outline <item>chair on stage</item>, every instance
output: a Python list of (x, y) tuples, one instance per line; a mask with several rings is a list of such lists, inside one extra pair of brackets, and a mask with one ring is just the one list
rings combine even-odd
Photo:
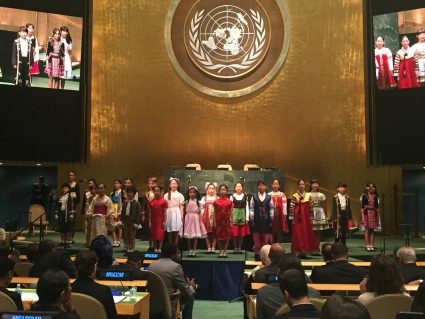
[(229, 164), (220, 164), (217, 166), (217, 170), (226, 170), (231, 171), (233, 170), (231, 165)]
[[(324, 299), (316, 298), (311, 298), (310, 301), (314, 306), (317, 309), (320, 313), (325, 303), (325, 301)], [(277, 314), (279, 315), (290, 312), (290, 308), (288, 304), (286, 304), (284, 305), (278, 309)]]
[(147, 290), (150, 294), (150, 318), (176, 319), (180, 318), (180, 292), (177, 292), (171, 295), (170, 295), (164, 282), (161, 277), (157, 274), (150, 271), (142, 270), (143, 273), (145, 273), (148, 281)]
[(49, 222), (46, 219), (44, 206), (38, 204), (34, 204), (29, 207), (28, 215), (29, 213), (29, 221), (30, 225), (29, 228), (29, 232), (32, 236), (34, 234), (35, 228), (40, 226), (40, 218), (41, 220), (41, 225), (42, 229), (39, 231), (43, 231), (46, 235)]
[(18, 311), (16, 305), (12, 299), (4, 293), (0, 292), (0, 308), (2, 312)]
[(406, 311), (410, 311), (412, 305), (413, 299), (411, 297), (399, 294), (387, 294), (376, 297), (369, 302), (365, 304), (365, 306), (369, 312), (371, 319), (391, 318), (395, 318), (398, 312)]
[(106, 311), (104, 306), (96, 299), (90, 296), (84, 294), (78, 293), (71, 293), (71, 300), (75, 307), (76, 312), (77, 312), (81, 319), (94, 319), (92, 318), (101, 319), (108, 319)]
[(185, 170), (193, 170), (200, 171), (201, 169), (201, 165), (197, 163), (189, 163), (191, 164), (186, 164), (185, 166)]
[(33, 264), (29, 262), (19, 262), (14, 265), (14, 273), (19, 277), (30, 277), (29, 273), (31, 268), (33, 267)]
[(244, 167), (243, 171), (244, 169), (244, 171), (255, 170), (259, 170), (260, 168), (258, 164), (245, 164)]

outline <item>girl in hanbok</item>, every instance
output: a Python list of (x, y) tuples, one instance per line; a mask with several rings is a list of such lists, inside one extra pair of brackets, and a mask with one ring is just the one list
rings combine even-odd
[(412, 51), (414, 55), (417, 60), (416, 68), (417, 78), (419, 86), (425, 86), (425, 29), (419, 29), (417, 32), (417, 37), (418, 41), (411, 48)]
[(207, 232), (206, 242), (208, 251), (206, 252), (210, 254), (215, 254), (216, 246), (216, 240), (217, 242), (215, 231), (216, 225), (216, 221), (214, 207), (213, 203), (217, 199), (216, 188), (216, 183), (206, 183), (206, 194), (201, 200), (201, 204), (202, 208), (201, 213), (202, 221), (204, 225)]
[(376, 68), (377, 85), (379, 89), (391, 88), (396, 86), (393, 76), (393, 59), (392, 52), (388, 48), (384, 47), (385, 43), (383, 36), (378, 36), (375, 41), (375, 60)]
[(106, 219), (110, 216), (114, 214), (114, 206), (112, 200), (105, 193), (105, 185), (101, 182), (97, 187), (97, 196), (93, 199), (88, 211), (88, 214), (91, 214), (91, 218), (92, 222), (91, 231), (90, 242), (95, 238), (100, 235), (107, 236)]
[(415, 67), (417, 63), (417, 57), (414, 53), (409, 46), (409, 40), (407, 36), (403, 36), (401, 43), (402, 47), (397, 53), (395, 58), (394, 67), (394, 76), (398, 79), (397, 84), (398, 89), (413, 88), (419, 87), (417, 80), (416, 72)]
[(272, 191), (268, 193), (271, 196), (274, 208), (274, 215), (272, 229), (273, 233), (277, 240), (277, 243), (281, 243), (283, 239), (283, 233), (288, 233), (288, 227), (286, 219), (287, 215), (287, 199), (286, 194), (280, 191), (280, 182), (277, 178), (272, 181)]
[(177, 178), (171, 177), (170, 180), (169, 190), (164, 197), (168, 205), (166, 217), (166, 230), (168, 234), (168, 239), (169, 243), (178, 244), (179, 238), (182, 233), (183, 221), (183, 209), (184, 197), (178, 190), (179, 185), (179, 181)]

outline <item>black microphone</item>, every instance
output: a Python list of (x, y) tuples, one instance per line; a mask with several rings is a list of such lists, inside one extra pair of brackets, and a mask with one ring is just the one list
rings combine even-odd
[(191, 175), (188, 175), (189, 183), (190, 185), (191, 181)]

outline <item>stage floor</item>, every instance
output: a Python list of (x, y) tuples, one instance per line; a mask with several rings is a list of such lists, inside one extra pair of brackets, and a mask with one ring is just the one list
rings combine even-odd
[[(360, 232), (353, 233), (352, 238), (347, 240), (347, 244), (349, 251), (350, 260), (355, 261), (369, 261), (371, 257), (377, 254), (384, 253), (388, 255), (392, 255), (395, 249), (405, 245), (405, 239), (400, 236), (385, 236), (385, 252), (384, 249), (384, 242), (383, 237), (378, 235), (376, 239), (376, 252), (367, 252), (364, 247), (364, 242)], [(193, 258), (189, 258), (184, 250), (186, 246), (184, 240), (181, 240), (180, 247), (182, 251), (182, 256), (184, 260), (215, 261), (219, 260), (224, 261), (235, 261), (254, 260), (254, 254), (248, 251), (241, 254), (232, 254), (231, 246), (228, 252), (228, 258), (218, 258), (218, 254), (216, 255), (207, 254), (206, 250), (201, 247), (205, 247), (204, 240), (200, 240), (199, 248), (197, 251), (197, 257)], [(425, 239), (411, 238), (410, 245), (416, 249), (417, 256), (419, 261), (425, 261)], [(75, 244), (68, 250), (70, 254), (75, 254), (79, 251), (88, 249), (84, 246), (85, 235), (82, 231), (75, 234)], [(29, 237), (25, 233), (26, 240), (22, 242), (16, 243), (16, 247), (24, 253), (29, 242), (39, 242), (39, 235), (37, 231), (33, 237)], [(145, 251), (148, 249), (148, 242), (136, 239), (136, 250)], [(56, 242), (60, 243), (60, 233), (49, 231), (45, 238), (50, 239)], [(123, 257), (124, 253), (123, 242), (120, 248), (114, 248), (114, 257)], [(321, 255), (307, 255), (307, 261), (321, 260)], [(287, 242), (283, 242), (286, 252), (290, 252), (291, 244)], [(333, 238), (323, 238), (321, 242), (333, 242)]]

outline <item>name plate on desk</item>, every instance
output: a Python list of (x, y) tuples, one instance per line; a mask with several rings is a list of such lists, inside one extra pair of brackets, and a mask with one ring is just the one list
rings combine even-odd
[(59, 312), (41, 312), (21, 311), (17, 311), (15, 312), (4, 312), (2, 313), (0, 318), (3, 319), (59, 319)]
[(133, 280), (134, 276), (134, 271), (128, 270), (107, 269), (105, 270), (100, 270), (99, 269), (97, 278), (100, 280), (115, 280), (119, 281), (124, 280)]

